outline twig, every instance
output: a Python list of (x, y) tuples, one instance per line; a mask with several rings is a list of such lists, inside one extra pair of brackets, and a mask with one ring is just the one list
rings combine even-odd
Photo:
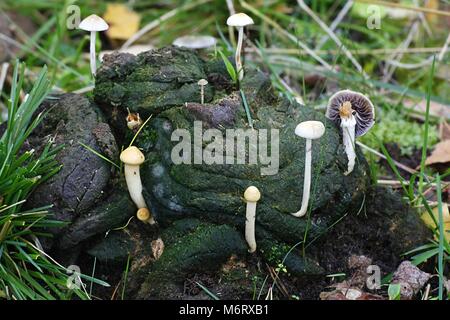
[(295, 43), (314, 59), (327, 69), (331, 71), (336, 72), (333, 67), (316, 54), (316, 53), (305, 44), (296, 37), (288, 32), (286, 30), (273, 20), (264, 15), (257, 10), (252, 6), (245, 2), (246, 1), (240, 0), (242, 7), (250, 11), (275, 29), (281, 34), (287, 38), (291, 41)]
[(9, 63), (5, 62), (2, 65), (2, 67), (0, 73), (0, 95), (1, 95), (5, 81), (7, 73), (9, 67)]
[[(386, 160), (387, 160), (386, 156), (379, 152), (358, 141), (355, 143), (364, 149)], [(419, 173), (418, 172), (418, 171), (407, 166), (393, 159), (394, 164), (401, 169), (411, 174)]]
[[(353, 5), (353, 0), (348, 0), (344, 6), (330, 25), (329, 30), (334, 31), (347, 14), (352, 7)], [(328, 35), (329, 34), (325, 35), (319, 40), (317, 46), (316, 44), (315, 50), (318, 50), (325, 44), (329, 37)]]
[(162, 15), (162, 16), (148, 24), (139, 30), (122, 45), (121, 49), (125, 49), (135, 42), (148, 32), (157, 27), (163, 22), (170, 19), (182, 11), (186, 11), (191, 9), (195, 7), (206, 3), (212, 0), (201, 0), (189, 2), (182, 6), (176, 8)]
[[(280, 291), (287, 297), (289, 297), (289, 294), (286, 288), (279, 277), (277, 272), (274, 271), (272, 267), (266, 264), (267, 269), (268, 268), (270, 276), (272, 277), (272, 279)], [(273, 288), (273, 286), (270, 287)]]
[[(419, 21), (415, 20), (412, 25), (408, 34), (405, 40), (400, 44), (398, 48), (408, 48), (411, 43), (414, 36), (417, 32), (419, 27)], [(384, 69), (384, 76), (382, 81), (385, 82), (389, 82), (389, 81), (392, 77), (395, 71), (396, 67), (392, 65), (388, 64), (387, 63)], [(394, 54), (387, 60), (391, 60), (395, 59), (399, 61), (403, 58), (403, 53), (397, 53), (399, 54)]]
[(390, 7), (399, 8), (408, 10), (421, 12), (434, 14), (438, 15), (449, 16), (450, 18), (450, 12), (429, 8), (405, 5), (400, 3), (392, 2), (377, 0), (355, 0), (356, 2), (360, 2), (379, 5)]
[[(435, 53), (442, 52), (442, 47), (420, 47), (418, 48), (391, 48), (393, 49), (386, 48), (370, 49), (366, 49), (348, 50), (354, 55), (371, 55), (392, 54), (396, 54), (400, 53), (409, 54)], [(296, 55), (300, 54), (304, 54), (305, 52), (301, 50), (292, 48), (263, 48), (265, 52), (269, 53), (284, 54)], [(340, 52), (339, 50), (313, 50), (318, 55), (325, 55), (336, 54)], [(448, 47), (444, 53), (450, 51)], [(247, 50), (247, 52), (256, 51), (254, 50)]]
[[(429, 57), (423, 61), (419, 63), (414, 64), (402, 63), (399, 61), (391, 61), (389, 60), (386, 62), (396, 67), (407, 69), (415, 69), (430, 65), (433, 61), (434, 57), (434, 55)], [(439, 63), (444, 57), (446, 52), (447, 52), (450, 42), (450, 33), (447, 37), (447, 38), (436, 59)]]
[(425, 293), (422, 299), (423, 300), (428, 300), (429, 292), (430, 292), (431, 284), (428, 284), (426, 287)]
[[(231, 44), (233, 45), (231, 46), (236, 46), (236, 41), (234, 32), (234, 28), (232, 26), (228, 26), (228, 30)], [(226, 0), (226, 2), (230, 16), (235, 14), (236, 12), (234, 7), (233, 0)]]
[[(288, 85), (278, 74), (277, 74), (274, 75), (278, 78), (277, 79), (290, 94), (293, 95), (297, 102), (302, 105), (305, 105), (304, 100), (300, 94), (295, 90)], [(249, 41), (254, 51), (262, 58), (263, 58), (263, 55), (261, 51), (253, 42)]]
[(359, 63), (353, 56), (351, 53), (336, 35), (304, 2), (303, 0), (297, 0), (298, 5), (322, 28), (337, 45), (352, 63), (359, 72), (366, 78), (368, 78), (368, 76), (364, 71), (362, 67)]

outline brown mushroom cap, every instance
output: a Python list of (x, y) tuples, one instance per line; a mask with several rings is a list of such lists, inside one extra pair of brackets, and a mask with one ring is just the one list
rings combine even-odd
[(145, 161), (145, 157), (143, 153), (136, 147), (135, 146), (131, 146), (126, 149), (120, 154), (120, 160), (124, 163), (130, 165), (140, 165)]
[(355, 136), (362, 136), (374, 125), (375, 111), (372, 102), (364, 94), (348, 90), (337, 91), (329, 100), (327, 106), (326, 117), (339, 125), (341, 124), (341, 116), (346, 116), (352, 114), (354, 115), (356, 121)]

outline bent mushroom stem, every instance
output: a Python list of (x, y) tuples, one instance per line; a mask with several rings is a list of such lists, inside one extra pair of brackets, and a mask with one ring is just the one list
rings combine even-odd
[(239, 27), (238, 30), (238, 40), (236, 52), (235, 57), (236, 68), (238, 72), (238, 75), (239, 81), (243, 81), (242, 80), (244, 76), (244, 71), (242, 66), (241, 55), (242, 46), (244, 33), (244, 27)]
[(312, 140), (310, 139), (306, 139), (305, 165), (304, 180), (303, 191), (302, 202), (301, 207), (299, 211), (291, 214), (296, 217), (301, 217), (305, 215), (307, 211), (309, 200), (310, 195), (311, 175), (311, 171), (312, 149)]
[(300, 137), (304, 138), (306, 140), (305, 153), (305, 159), (304, 180), (302, 202), (300, 210), (292, 215), (296, 217), (301, 217), (305, 215), (307, 211), (310, 195), (311, 175), (312, 153), (312, 140), (321, 138), (325, 132), (325, 127), (322, 122), (318, 121), (304, 121), (297, 125), (295, 129), (295, 134)]
[(356, 155), (355, 150), (355, 135), (356, 121), (353, 115), (352, 117), (346, 118), (342, 118), (341, 123), (343, 134), (343, 146), (344, 144), (346, 155), (347, 153), (348, 163), (347, 170), (343, 175), (348, 175), (353, 171), (355, 164)]

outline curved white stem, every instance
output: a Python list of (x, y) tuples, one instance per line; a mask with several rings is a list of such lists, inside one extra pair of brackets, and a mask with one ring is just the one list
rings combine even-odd
[(236, 52), (235, 57), (236, 69), (238, 73), (238, 78), (240, 82), (243, 78), (244, 74), (243, 66), (242, 68), (241, 54), (243, 39), (244, 31), (243, 33), (244, 27), (239, 27), (238, 34), (238, 40)]
[(247, 202), (246, 213), (245, 234), (245, 238), (249, 246), (249, 252), (252, 253), (256, 251), (255, 227), (256, 207), (256, 202), (249, 202), (251, 201)]
[(291, 214), (296, 217), (301, 217), (305, 215), (307, 211), (309, 200), (310, 195), (311, 173), (312, 146), (312, 140), (310, 139), (306, 139), (305, 162), (304, 183), (303, 190), (303, 194), (301, 208), (298, 212), (294, 213)]
[(142, 194), (142, 183), (141, 183), (139, 167), (138, 165), (131, 165), (125, 164), (124, 167), (125, 177), (129, 193), (131, 198), (138, 208), (147, 208), (145, 200)]
[(355, 149), (355, 134), (356, 120), (353, 115), (349, 118), (341, 118), (341, 127), (343, 131), (343, 143), (348, 160), (348, 165), (347, 172), (343, 173), (346, 175), (350, 174), (354, 168), (356, 156)]
[(91, 31), (90, 36), (90, 63), (91, 73), (94, 77), (96, 73), (96, 56), (95, 51), (96, 37), (96, 33), (95, 31)]

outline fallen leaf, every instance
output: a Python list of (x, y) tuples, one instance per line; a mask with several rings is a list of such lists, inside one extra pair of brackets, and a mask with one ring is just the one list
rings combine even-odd
[[(448, 205), (447, 203), (443, 203), (442, 208), (443, 213), (444, 229), (444, 235), (448, 242), (450, 242), (450, 215)], [(426, 211), (422, 213), (421, 218), (424, 223), (431, 229), (433, 230), (437, 227), (435, 223), (429, 214), (428, 211)], [(438, 207), (434, 207), (432, 211), (433, 211), (433, 215), (437, 222), (439, 219)], [(435, 234), (435, 239), (438, 240), (438, 234), (439, 233)]]
[(157, 239), (152, 241), (151, 244), (152, 251), (153, 257), (157, 260), (160, 258), (163, 253), (164, 249), (164, 243), (161, 238), (159, 238)]
[[(428, 9), (439, 10), (439, 0), (426, 0), (424, 6)], [(436, 23), (439, 17), (436, 14), (432, 13), (426, 13), (425, 16), (429, 23), (433, 24)]]
[(426, 159), (425, 163), (426, 165), (430, 165), (440, 163), (446, 163), (450, 162), (450, 140), (444, 140), (446, 141), (439, 142), (435, 147), (431, 155)]
[(385, 300), (382, 296), (362, 291), (362, 290), (352, 287), (348, 287), (344, 281), (341, 286), (338, 284), (336, 289), (330, 292), (321, 292), (319, 296), (321, 300)]
[(450, 140), (450, 125), (446, 120), (445, 122), (441, 122), (439, 126), (439, 139), (442, 141), (446, 140)]
[(411, 300), (423, 287), (427, 283), (431, 276), (429, 273), (424, 272), (414, 265), (409, 261), (403, 261), (394, 273), (392, 279), (391, 284), (400, 284), (401, 292), (401, 299)]
[[(430, 115), (441, 118), (450, 119), (450, 107), (447, 105), (439, 103), (434, 101), (430, 101)], [(410, 109), (421, 113), (425, 113), (426, 111), (426, 107), (427, 103), (426, 100), (415, 101), (408, 99), (404, 99), (403, 102), (404, 106)]]
[(109, 3), (107, 7), (106, 11), (103, 16), (104, 19), (110, 26), (107, 32), (108, 37), (112, 39), (125, 40), (129, 39), (133, 35), (138, 31), (140, 22), (140, 15), (133, 11), (123, 4), (113, 3)]

